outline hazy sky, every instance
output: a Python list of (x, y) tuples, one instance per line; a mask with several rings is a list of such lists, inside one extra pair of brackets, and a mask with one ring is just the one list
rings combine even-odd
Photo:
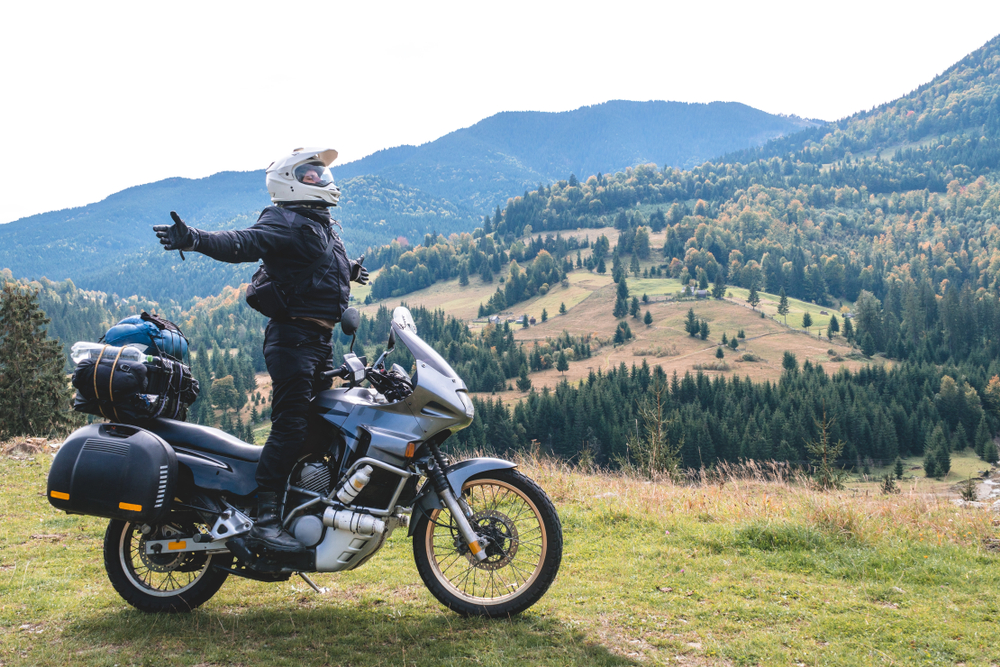
[(425, 142), (504, 110), (562, 111), (611, 100), (738, 101), (769, 112), (833, 120), (906, 94), (1000, 33), (1000, 1), (896, 2), (581, 2), (256, 2), (236, 2), (23, 2), (6, 6), (0, 30), (0, 62), (4, 62), (0, 180), (5, 186), (0, 221), (93, 202), (127, 187), (174, 176), (203, 177), (219, 171), (260, 169), (298, 145), (328, 145), (340, 150), (340, 161), (352, 161), (384, 147)]

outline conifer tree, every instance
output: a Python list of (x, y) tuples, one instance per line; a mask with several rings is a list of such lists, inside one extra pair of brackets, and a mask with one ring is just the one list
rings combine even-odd
[(904, 470), (902, 459), (898, 455), (895, 462), (894, 471), (895, 477), (900, 480), (903, 478)]
[(756, 283), (754, 281), (751, 285), (747, 300), (747, 302), (753, 307), (751, 308), (755, 310), (757, 306), (760, 302), (760, 298), (757, 291)]
[(721, 270), (716, 272), (716, 276), (712, 291), (712, 295), (714, 299), (720, 300), (724, 298), (726, 289), (725, 279)]
[(812, 324), (812, 318), (810, 312), (804, 312), (802, 322), (802, 328), (806, 329), (810, 328)]
[(568, 362), (564, 351), (561, 349), (557, 358), (556, 368), (558, 372), (565, 373), (569, 369)]
[(627, 315), (627, 307), (625, 302), (619, 295), (616, 299), (613, 311), (613, 317), (618, 319), (623, 318)]
[(836, 316), (836, 314), (832, 314), (830, 320), (828, 327), (828, 337), (832, 339), (833, 335), (836, 335), (840, 330), (839, 322)]
[(985, 413), (981, 417), (974, 436), (974, 448), (976, 453), (981, 457), (983, 457), (985, 447), (990, 438), (989, 426), (987, 425)]
[(723, 351), (723, 346), (718, 346), (717, 350), (715, 355), (717, 359), (723, 359), (725, 355)]
[(517, 391), (526, 392), (531, 389), (532, 383), (528, 376), (528, 368), (526, 364), (522, 364), (520, 370), (519, 376), (516, 382)]
[(923, 469), (927, 478), (933, 478), (937, 477), (937, 462), (936, 453), (928, 448), (925, 452), (923, 463)]
[(561, 315), (565, 315), (567, 311), (567, 309), (564, 302), (561, 302), (559, 310), (559, 314)]
[(853, 346), (854, 342), (854, 331), (852, 322), (850, 318), (845, 318), (843, 330), (845, 339)]
[(541, 316), (541, 320), (543, 323), (547, 321), (548, 318), (547, 309), (543, 308), (543, 310)]
[(992, 465), (996, 465), (1000, 457), (1000, 451), (999, 453), (995, 442), (991, 439), (984, 447), (984, 454), (983, 459)]
[(633, 296), (630, 307), (630, 313), (632, 317), (638, 319), (640, 312), (640, 306), (638, 297)]
[(647, 310), (643, 319), (643, 320), (647, 327), (652, 325), (651, 324), (653, 323), (653, 319), (649, 310)]
[(702, 340), (706, 340), (710, 332), (710, 329), (707, 320), (701, 320), (699, 327), (699, 335)]
[(777, 313), (783, 316), (785, 324), (787, 325), (787, 315), (789, 311), (789, 305), (787, 296), (783, 285), (779, 294), (779, 303)]
[(598, 262), (596, 269), (598, 274), (606, 274), (607, 270), (605, 262), (603, 257), (601, 257)]
[(630, 270), (637, 278), (639, 275), (641, 270), (639, 260), (637, 254), (633, 252), (630, 264)]
[(962, 423), (959, 423), (953, 435), (951, 451), (960, 452), (968, 447), (968, 441), (965, 429)]
[(698, 335), (700, 327), (697, 319), (692, 307), (688, 312), (686, 318), (685, 330), (693, 337)]
[(0, 290), (0, 440), (21, 436), (51, 437), (80, 421), (69, 409), (73, 394), (64, 372), (65, 358), (61, 344), (47, 337), (46, 328), (50, 321), (39, 307), (37, 292), (13, 282), (5, 282)]

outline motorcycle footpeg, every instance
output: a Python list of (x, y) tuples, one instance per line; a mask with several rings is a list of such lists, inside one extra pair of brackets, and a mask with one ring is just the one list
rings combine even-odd
[(243, 537), (230, 539), (226, 544), (230, 551), (241, 561), (255, 571), (265, 573), (273, 573), (310, 572), (315, 571), (315, 553), (312, 549), (301, 553), (278, 552), (265, 549), (259, 554), (255, 553), (248, 547)]

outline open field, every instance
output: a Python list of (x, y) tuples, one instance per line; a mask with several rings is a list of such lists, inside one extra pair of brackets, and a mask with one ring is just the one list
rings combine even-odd
[(727, 665), (988, 665), (1000, 662), (995, 640), (1000, 557), (996, 552), (996, 514), (986, 509), (960, 508), (905, 481), (900, 495), (883, 496), (867, 488), (822, 494), (797, 483), (770, 480), (762, 469), (745, 469), (705, 485), (678, 485), (603, 474), (580, 474), (547, 462), (527, 462), (523, 468), (552, 495), (563, 521), (566, 545), (560, 576), (538, 605), (515, 619), (492, 622), (460, 618), (441, 607), (423, 587), (413, 565), (409, 541), (398, 531), (373, 561), (354, 572), (314, 577), (328, 591), (319, 596), (298, 579), (272, 585), (231, 578), (214, 598), (194, 613), (153, 617), (132, 610), (109, 586), (100, 560), (104, 520), (60, 514), (42, 496), (50, 457), (43, 454), (24, 459), (0, 458), (0, 664), (46, 666), (179, 665), (627, 665), (650, 664)]

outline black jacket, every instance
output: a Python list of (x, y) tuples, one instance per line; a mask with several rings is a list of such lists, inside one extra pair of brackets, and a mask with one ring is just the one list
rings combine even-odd
[[(348, 304), (352, 263), (347, 257), (343, 243), (333, 229), (327, 210), (285, 208), (272, 206), (264, 209), (256, 223), (248, 229), (212, 232), (192, 229), (196, 241), (193, 249), (217, 260), (234, 263), (262, 260), (269, 275), (286, 289), (290, 317), (307, 317), (338, 321)], [(291, 284), (291, 278), (314, 262), (333, 237), (332, 259), (313, 275), (310, 283), (307, 278), (297, 295)]]

